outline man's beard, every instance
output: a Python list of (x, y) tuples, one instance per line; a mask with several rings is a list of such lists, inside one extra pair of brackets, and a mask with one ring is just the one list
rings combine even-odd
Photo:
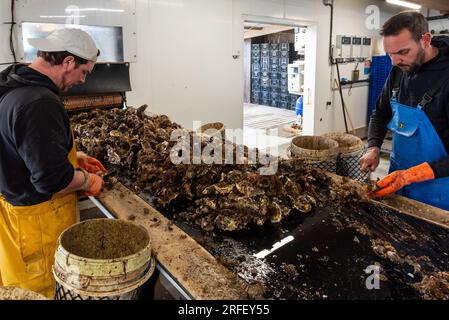
[(419, 52), (417, 54), (415, 61), (410, 65), (398, 64), (398, 68), (399, 66), (401, 70), (409, 74), (411, 74), (418, 70), (424, 63), (424, 57), (425, 53), (424, 49), (420, 48)]

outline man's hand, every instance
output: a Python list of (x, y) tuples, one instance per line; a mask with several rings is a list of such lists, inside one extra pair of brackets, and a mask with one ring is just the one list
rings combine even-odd
[(362, 157), (360, 161), (361, 170), (365, 172), (369, 170), (371, 171), (375, 171), (379, 164), (380, 154), (380, 149), (377, 147), (370, 147)]
[(100, 176), (95, 174), (89, 173), (87, 182), (82, 191), (81, 194), (88, 196), (95, 196), (99, 194), (101, 190), (103, 184), (103, 180)]
[(102, 164), (101, 163), (101, 162), (94, 158), (87, 155), (83, 152), (77, 152), (77, 160), (79, 167), (83, 168), (84, 169), (90, 173), (97, 173), (101, 171), (106, 173), (106, 170)]
[(375, 192), (375, 197), (382, 197), (393, 193), (401, 189), (405, 186), (413, 183), (422, 182), (428, 180), (434, 179), (435, 177), (434, 173), (430, 165), (426, 161), (418, 166), (412, 167), (406, 170), (401, 170), (395, 171), (388, 175), (383, 179), (377, 182), (377, 187), (381, 189)]

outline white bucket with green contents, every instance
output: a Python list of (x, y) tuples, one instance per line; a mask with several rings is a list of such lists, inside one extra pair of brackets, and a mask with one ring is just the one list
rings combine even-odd
[(92, 219), (74, 225), (65, 230), (60, 236), (58, 240), (53, 273), (56, 280), (55, 300), (130, 300), (138, 298), (139, 288), (152, 276), (155, 266), (155, 261), (152, 255), (150, 238), (146, 229), (135, 224), (121, 220), (105, 219)]

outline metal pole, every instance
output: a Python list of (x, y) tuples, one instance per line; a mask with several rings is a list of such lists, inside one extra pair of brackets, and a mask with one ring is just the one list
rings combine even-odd
[(88, 196), (88, 197), (102, 212), (107, 218), (111, 219), (115, 219), (115, 217), (103, 206), (101, 202), (99, 202), (96, 198), (92, 196)]

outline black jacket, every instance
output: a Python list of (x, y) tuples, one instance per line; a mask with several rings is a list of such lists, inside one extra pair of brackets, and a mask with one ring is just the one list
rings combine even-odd
[(59, 96), (59, 91), (50, 78), (24, 65), (12, 65), (0, 73), (0, 192), (9, 203), (18, 206), (28, 206), (44, 202), (51, 199), (52, 195), (65, 188), (73, 180), (74, 169), (68, 160), (68, 155), (74, 143), (71, 134), (69, 120)]
[[(432, 45), (439, 49), (439, 53), (436, 57), (424, 64), (415, 72), (411, 74), (402, 73), (399, 68), (394, 67), (387, 80), (377, 101), (376, 108), (371, 117), (369, 126), (368, 143), (368, 147), (376, 146), (380, 148), (382, 144), (387, 131), (387, 125), (392, 117), (392, 112), (390, 103), (394, 80), (399, 76), (400, 82), (400, 88), (398, 96), (398, 102), (409, 106), (416, 107), (421, 100), (425, 93), (431, 89), (438, 79), (444, 78), (448, 79), (449, 73), (449, 37), (443, 36), (437, 36), (432, 39)], [(447, 81), (426, 107), (425, 112), (438, 134), (449, 155), (449, 81)], [(449, 176), (449, 156), (431, 164), (437, 178)]]

